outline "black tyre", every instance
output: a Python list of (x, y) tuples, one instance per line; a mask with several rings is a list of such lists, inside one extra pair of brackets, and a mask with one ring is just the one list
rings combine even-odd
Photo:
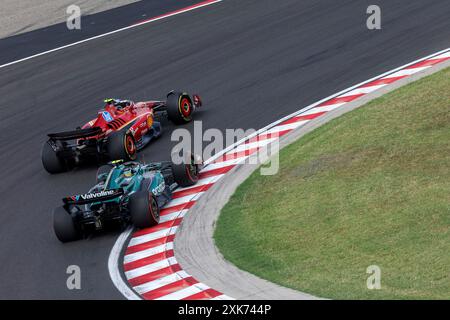
[(166, 103), (167, 111), (168, 116), (169, 120), (176, 124), (183, 124), (192, 121), (192, 115), (194, 111), (194, 107), (190, 97), (187, 93), (173, 92), (168, 95)]
[(77, 230), (73, 220), (70, 214), (62, 207), (58, 207), (53, 210), (54, 227), (54, 231), (57, 238), (63, 243), (73, 241), (80, 239), (80, 234)]
[(137, 157), (137, 150), (136, 145), (134, 139), (131, 134), (127, 134), (127, 133), (123, 131), (118, 131), (120, 132), (115, 132), (110, 135), (107, 139), (106, 148), (107, 153), (110, 160), (122, 160), (126, 161), (135, 160)]
[(46, 171), (50, 173), (51, 174), (60, 173), (66, 171), (66, 168), (63, 161), (61, 160), (53, 149), (50, 145), (49, 142), (45, 142), (43, 145), (41, 153), (41, 157), (42, 163)]
[(133, 225), (139, 228), (146, 228), (151, 227), (159, 223), (160, 215), (159, 217), (160, 211), (155, 197), (150, 193), (146, 191), (140, 191), (131, 195), (129, 202), (129, 207), (131, 218)]
[(106, 181), (107, 176), (113, 167), (114, 166), (107, 164), (109, 165), (103, 165), (98, 168), (96, 177), (97, 184)]
[(196, 184), (199, 179), (199, 175), (200, 167), (199, 165), (195, 163), (193, 155), (190, 159), (190, 163), (176, 164), (172, 164), (172, 171), (174, 179), (177, 184), (182, 187), (187, 187)]

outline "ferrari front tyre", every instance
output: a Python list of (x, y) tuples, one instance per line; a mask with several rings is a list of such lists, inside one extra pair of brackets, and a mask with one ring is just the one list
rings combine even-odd
[(51, 174), (60, 173), (65, 171), (66, 170), (65, 166), (63, 162), (58, 156), (51, 146), (49, 142), (48, 141), (43, 144), (43, 145), (41, 153), (41, 158), (43, 166), (47, 172)]
[(122, 160), (126, 161), (135, 160), (137, 157), (137, 148), (133, 136), (123, 131), (113, 132), (107, 139), (106, 145), (106, 149), (108, 156), (111, 160)]
[(187, 93), (173, 92), (168, 95), (166, 103), (167, 112), (169, 120), (176, 124), (180, 124), (189, 123), (192, 119), (192, 115), (194, 111), (194, 107), (190, 97)]
[(133, 225), (139, 228), (146, 228), (154, 226), (159, 223), (160, 215), (160, 211), (155, 196), (147, 191), (140, 191), (135, 193), (130, 196), (129, 204), (129, 208), (131, 219)]
[(199, 173), (200, 169), (199, 165), (194, 162), (194, 158), (191, 156), (191, 163), (173, 164), (172, 162), (172, 171), (174, 179), (177, 184), (182, 187), (187, 187), (196, 184), (199, 179)]
[(54, 231), (57, 238), (63, 243), (77, 240), (80, 238), (80, 234), (76, 228), (73, 220), (70, 214), (62, 207), (56, 207), (53, 212), (53, 221)]

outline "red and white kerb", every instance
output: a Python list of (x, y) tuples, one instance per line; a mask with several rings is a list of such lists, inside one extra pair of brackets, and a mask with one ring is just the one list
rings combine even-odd
[(154, 300), (187, 300), (208, 299), (225, 300), (231, 298), (217, 291), (198, 281), (184, 271), (174, 257), (174, 240), (177, 229), (181, 223), (184, 216), (200, 197), (213, 185), (232, 169), (263, 147), (316, 118), (334, 109), (344, 107), (348, 103), (401, 79), (429, 68), (434, 65), (450, 59), (450, 51), (419, 62), (367, 83), (320, 104), (310, 109), (273, 126), (261, 132), (256, 136), (238, 144), (232, 149), (210, 163), (202, 171), (198, 183), (193, 187), (177, 189), (174, 193), (174, 199), (161, 210), (160, 224), (150, 228), (137, 231), (132, 235), (124, 256), (123, 267), (128, 284), (144, 299)]

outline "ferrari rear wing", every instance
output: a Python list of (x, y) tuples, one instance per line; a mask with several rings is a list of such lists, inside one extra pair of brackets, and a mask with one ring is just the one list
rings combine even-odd
[(99, 191), (101, 192), (83, 194), (79, 195), (71, 196), (63, 198), (64, 204), (68, 204), (79, 205), (97, 202), (101, 202), (114, 199), (124, 194), (124, 191), (121, 187), (120, 189), (114, 189)]
[(82, 129), (71, 131), (62, 132), (58, 133), (54, 133), (48, 134), (48, 137), (53, 140), (72, 140), (76, 139), (87, 138), (92, 136), (96, 136), (102, 133), (102, 129), (99, 127), (94, 127), (92, 128)]

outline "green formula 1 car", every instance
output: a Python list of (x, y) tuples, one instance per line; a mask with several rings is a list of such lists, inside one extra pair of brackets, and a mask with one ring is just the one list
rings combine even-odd
[(77, 240), (93, 232), (105, 229), (109, 224), (124, 227), (130, 223), (139, 228), (151, 227), (159, 223), (159, 214), (160, 208), (167, 204), (172, 198), (172, 191), (179, 186), (184, 187), (194, 185), (198, 180), (201, 165), (191, 156), (191, 163), (177, 165), (170, 162), (143, 164), (132, 162), (114, 161), (99, 168), (97, 174), (97, 183), (88, 193), (64, 198), (63, 205), (54, 209), (54, 230), (57, 237), (62, 243)]

